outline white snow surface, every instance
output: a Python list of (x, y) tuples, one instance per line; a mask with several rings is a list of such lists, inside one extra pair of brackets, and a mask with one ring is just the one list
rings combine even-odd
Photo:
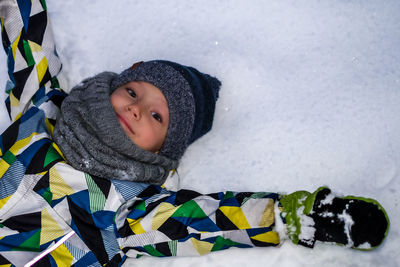
[[(313, 190), (322, 185), (328, 185), (335, 193), (359, 195), (377, 199), (386, 209), (391, 220), (391, 227), (387, 240), (379, 249), (371, 252), (363, 252), (321, 243), (313, 249), (296, 246), (288, 241), (278, 248), (232, 249), (200, 257), (190, 257), (159, 259), (148, 257), (127, 260), (126, 266), (347, 266), (400, 266), (400, 214), (399, 210), (400, 180), (400, 1), (393, 0), (381, 1), (306, 0), (301, 1), (279, 0), (262, 1), (208, 0), (131, 1), (127, 0), (105, 1), (74, 0), (64, 1), (47, 0), (59, 55), (63, 61), (64, 89), (76, 84), (84, 78), (105, 70), (119, 72), (140, 60), (165, 59), (193, 66), (204, 72), (217, 76), (223, 83), (218, 102), (212, 131), (189, 148), (182, 160), (179, 170), (181, 187), (208, 193), (227, 190), (289, 192), (302, 189)], [(1, 53), (0, 84), (4, 87), (6, 80), (5, 54)], [(0, 124), (3, 131), (9, 123), (3, 108)]]

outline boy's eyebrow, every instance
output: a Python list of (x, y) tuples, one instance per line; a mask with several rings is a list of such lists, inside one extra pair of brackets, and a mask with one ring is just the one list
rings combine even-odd
[(145, 88), (143, 88), (139, 89), (136, 83), (128, 83), (125, 85), (129, 88), (134, 90), (136, 95), (137, 93), (138, 95), (138, 91), (143, 90), (145, 90)]
[(159, 99), (157, 96), (156, 100), (157, 98), (157, 104), (159, 107), (160, 111), (164, 113), (165, 112), (166, 114), (170, 114), (169, 113), (168, 103), (165, 100), (160, 97)]

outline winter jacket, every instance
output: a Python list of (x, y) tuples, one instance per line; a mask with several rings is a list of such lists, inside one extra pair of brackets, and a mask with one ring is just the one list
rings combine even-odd
[(56, 53), (45, 1), (41, 0), (1, 0), (0, 7), (3, 45), (8, 58), (9, 81), (6, 86), (7, 97), (6, 106), (13, 122), (0, 137), (0, 265), (21, 266), (29, 262), (35, 262), (40, 265), (60, 266), (121, 265), (127, 257), (138, 257), (144, 255), (158, 256), (199, 255), (231, 247), (276, 246), (280, 242), (278, 234), (274, 231), (274, 205), (279, 196), (273, 193), (229, 192), (209, 194), (205, 195), (189, 190), (170, 191), (161, 186), (152, 185), (109, 179), (104, 179), (79, 171), (68, 165), (56, 143), (51, 138), (61, 104), (67, 93), (60, 89), (57, 76), (61, 69), (61, 63)]

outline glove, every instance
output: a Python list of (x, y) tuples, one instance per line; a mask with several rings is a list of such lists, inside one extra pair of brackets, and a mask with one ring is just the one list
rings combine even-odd
[(313, 248), (316, 240), (324, 242), (332, 242), (352, 248), (362, 250), (372, 250), (378, 247), (383, 241), (388, 233), (389, 225), (389, 219), (384, 209), (376, 200), (356, 196), (337, 197), (332, 194), (330, 188), (322, 187), (312, 193), (305, 191), (298, 191), (282, 197), (280, 203), (283, 217), (285, 222), (288, 235), (293, 243)]

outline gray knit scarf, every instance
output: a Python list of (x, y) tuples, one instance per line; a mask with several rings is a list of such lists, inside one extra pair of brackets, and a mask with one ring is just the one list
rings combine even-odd
[(55, 127), (53, 136), (55, 141), (60, 148), (68, 163), (77, 169), (102, 178), (124, 180), (149, 183), (159, 185), (165, 182), (170, 170), (174, 169), (178, 166), (178, 162), (152, 152), (141, 149), (130, 140), (121, 127), (110, 101), (110, 84), (117, 74), (109, 72), (103, 72), (91, 78), (86, 79), (74, 88), (62, 104), (61, 111)]

